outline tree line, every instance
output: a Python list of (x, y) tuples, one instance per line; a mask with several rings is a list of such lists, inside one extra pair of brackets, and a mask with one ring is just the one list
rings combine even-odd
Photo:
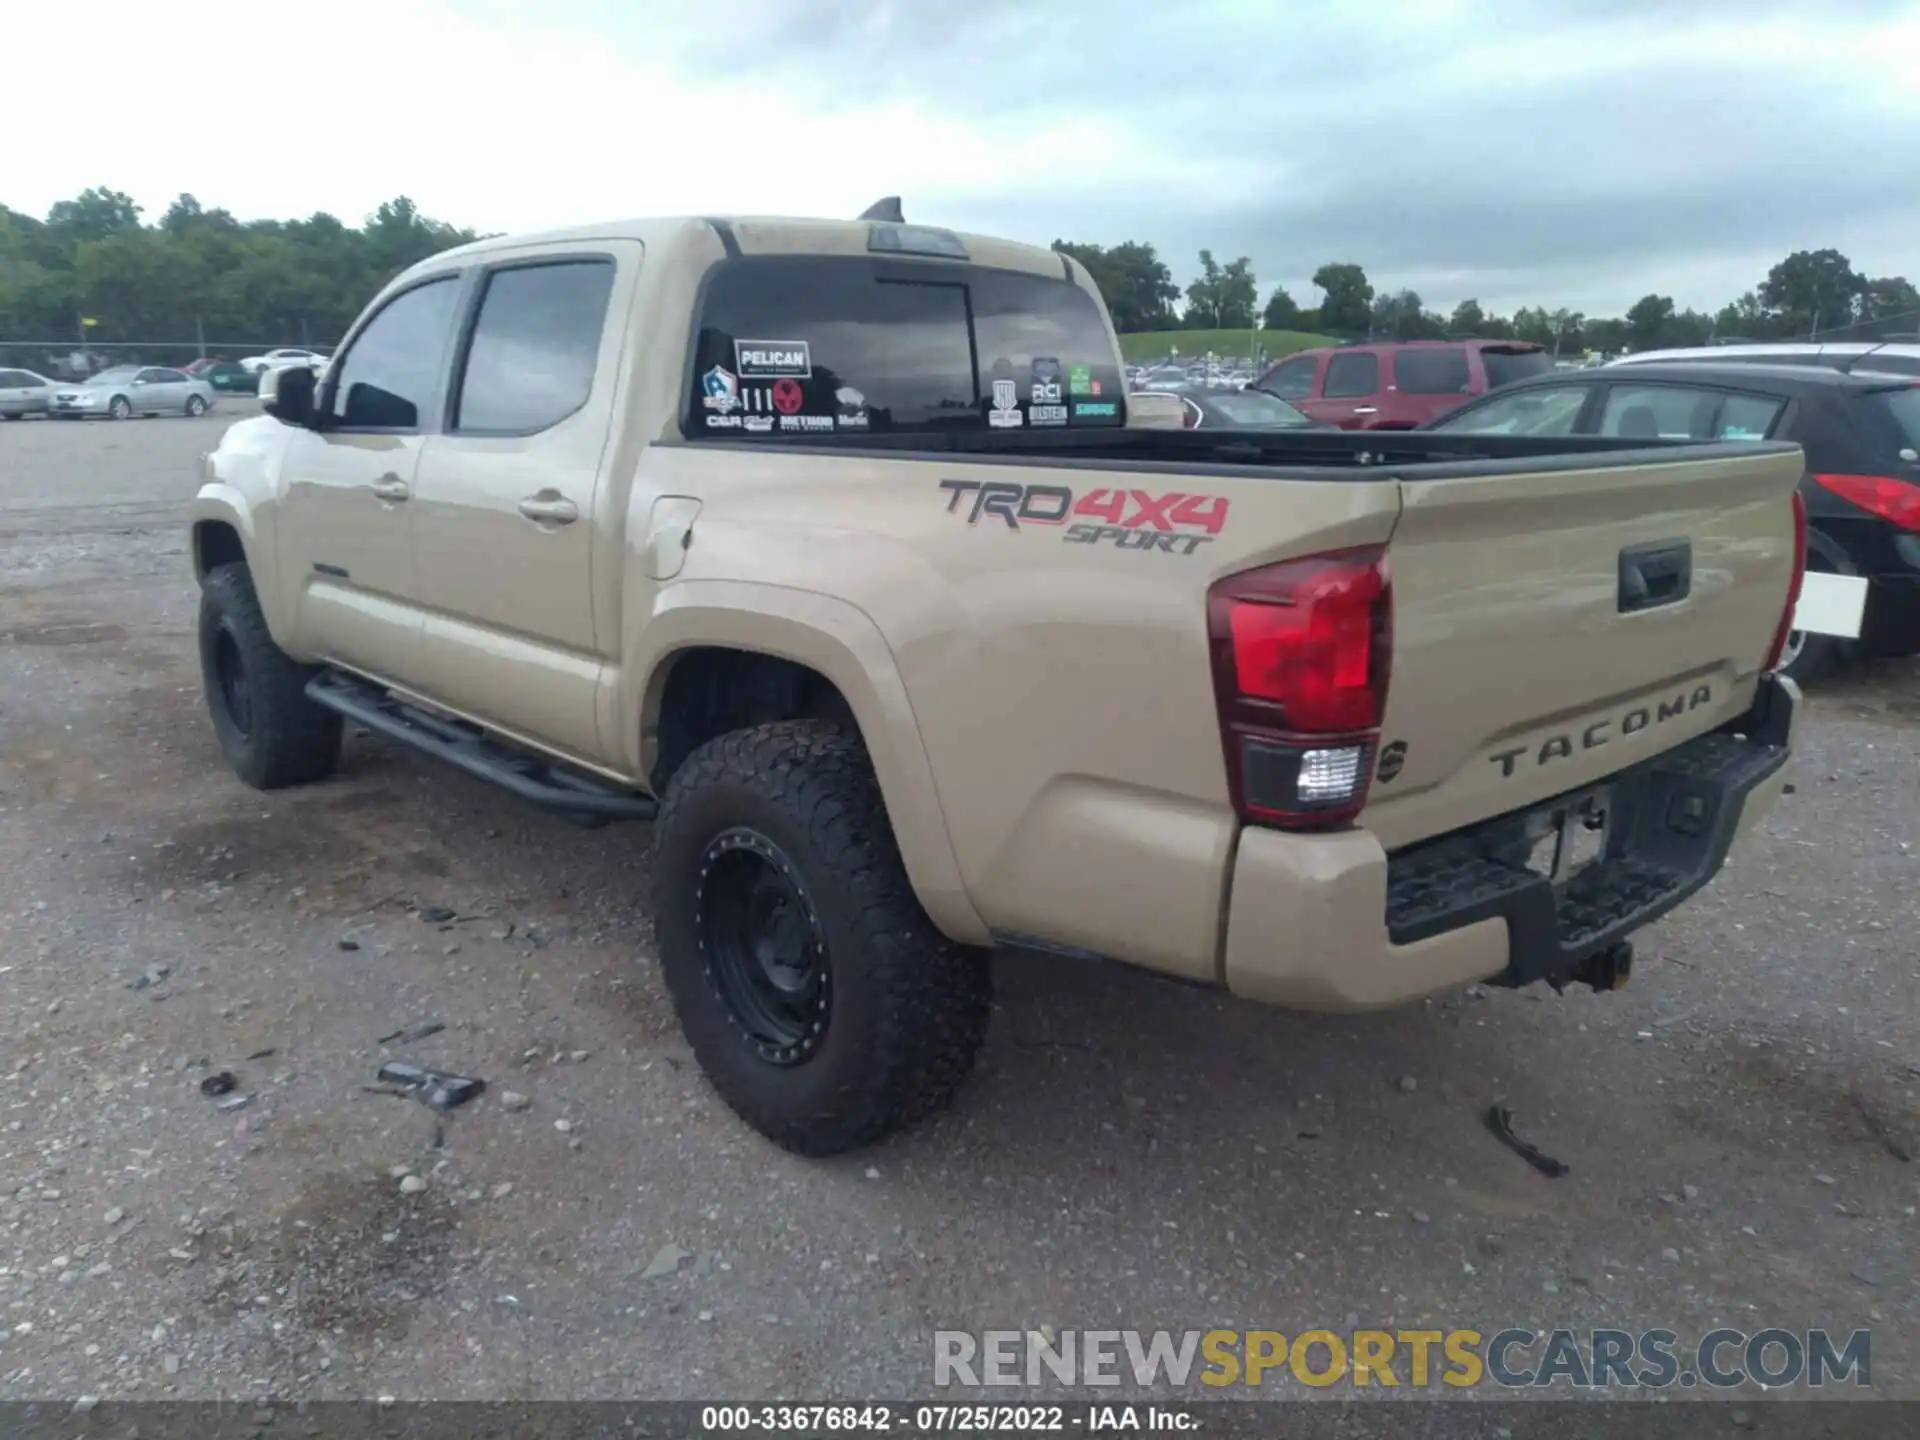
[[(302, 220), (240, 220), (182, 193), (152, 225), (129, 195), (93, 187), (36, 218), (0, 205), (0, 341), (180, 342), (325, 344), (338, 339), (369, 297), (397, 272), (437, 252), (477, 238), (475, 233), (425, 216), (404, 195), (384, 203), (357, 228), (323, 211)], [(1195, 278), (1182, 291), (1151, 244), (1132, 240), (1115, 246), (1055, 240), (1053, 248), (1084, 263), (1103, 293), (1122, 333), (1183, 329), (1269, 329), (1331, 334), (1341, 338), (1436, 338), (1447, 335), (1523, 339), (1565, 352), (1626, 350), (1703, 343), (1710, 338), (1766, 340), (1813, 335), (1877, 339), (1920, 331), (1920, 292), (1903, 276), (1868, 278), (1839, 250), (1796, 251), (1774, 266), (1757, 286), (1712, 314), (1676, 307), (1671, 297), (1648, 293), (1619, 317), (1592, 317), (1563, 308), (1527, 307), (1499, 316), (1468, 298), (1443, 315), (1410, 288), (1377, 290), (1358, 262), (1324, 263), (1312, 275), (1319, 302), (1307, 307), (1276, 285), (1262, 306), (1250, 258), (1221, 259), (1202, 249)]]
[(1408, 288), (1377, 291), (1358, 262), (1321, 264), (1310, 282), (1321, 293), (1318, 305), (1302, 306), (1283, 286), (1275, 286), (1261, 308), (1251, 260), (1243, 256), (1222, 264), (1210, 250), (1199, 251), (1197, 276), (1182, 292), (1151, 244), (1131, 242), (1111, 247), (1056, 239), (1053, 248), (1081, 262), (1100, 286), (1121, 333), (1172, 330), (1268, 329), (1330, 334), (1343, 339), (1474, 337), (1533, 341), (1558, 352), (1621, 351), (1704, 344), (1710, 339), (1774, 340), (1818, 335), (1830, 339), (1882, 339), (1920, 332), (1920, 291), (1903, 276), (1868, 278), (1839, 250), (1795, 251), (1774, 266), (1757, 286), (1713, 313), (1677, 308), (1671, 297), (1648, 293), (1619, 317), (1594, 317), (1564, 308), (1522, 307), (1509, 316), (1491, 313), (1470, 297), (1445, 314), (1429, 308), (1418, 293)]
[(124, 193), (98, 187), (53, 205), (43, 220), (0, 206), (0, 340), (122, 342), (291, 343), (325, 344), (337, 340), (367, 301), (393, 275), (436, 252), (477, 238), (475, 233), (423, 216), (404, 195), (384, 203), (357, 228), (323, 212), (301, 220), (239, 221), (227, 210), (206, 208), (191, 194), (181, 194), (153, 225), (142, 222), (142, 208)]

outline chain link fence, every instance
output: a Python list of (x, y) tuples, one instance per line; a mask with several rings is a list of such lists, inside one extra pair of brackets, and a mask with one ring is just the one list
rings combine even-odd
[(325, 355), (331, 353), (332, 345), (311, 345), (287, 338), (261, 341), (165, 341), (89, 342), (84, 345), (72, 340), (0, 341), (0, 367), (24, 369), (57, 380), (76, 381), (118, 365), (149, 365), (179, 368), (201, 358), (236, 361), (282, 348), (310, 349)]

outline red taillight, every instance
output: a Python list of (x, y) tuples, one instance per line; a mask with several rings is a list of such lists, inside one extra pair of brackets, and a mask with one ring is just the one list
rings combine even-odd
[(1345, 823), (1365, 804), (1384, 706), (1391, 658), (1391, 596), (1384, 546), (1368, 546), (1286, 561), (1222, 579), (1209, 591), (1208, 616), (1217, 702), (1233, 800), (1243, 818), (1302, 828)]
[(1793, 568), (1784, 608), (1773, 641), (1762, 669), (1771, 672), (1777, 667), (1792, 629), (1792, 623), (1803, 586), (1807, 556), (1807, 519), (1804, 499), (1797, 489), (1792, 496), (1793, 538)]
[(1920, 532), (1920, 485), (1891, 476), (1845, 474), (1815, 474), (1812, 479), (1826, 490), (1886, 520), (1900, 529)]

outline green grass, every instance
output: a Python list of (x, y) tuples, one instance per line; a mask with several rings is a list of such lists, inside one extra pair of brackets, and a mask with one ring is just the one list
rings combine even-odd
[[(1183, 330), (1124, 334), (1119, 337), (1123, 354), (1129, 362), (1157, 359), (1167, 355), (1176, 347), (1182, 357), (1202, 356), (1210, 351), (1223, 356), (1243, 356), (1248, 354), (1256, 335), (1248, 330)], [(1331, 345), (1334, 337), (1313, 333), (1278, 330), (1263, 330), (1257, 333), (1257, 340), (1268, 356), (1276, 358), (1303, 349)]]

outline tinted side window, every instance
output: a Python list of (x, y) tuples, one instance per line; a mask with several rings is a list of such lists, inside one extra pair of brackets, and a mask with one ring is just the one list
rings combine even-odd
[(1489, 388), (1492, 389), (1547, 373), (1554, 366), (1551, 358), (1544, 350), (1516, 351), (1482, 350), (1481, 357)]
[(169, 369), (162, 369), (149, 372), (149, 378), (158, 383), (188, 383), (191, 377), (180, 371)]
[(1403, 393), (1429, 395), (1470, 393), (1470, 375), (1466, 353), (1463, 348), (1437, 350), (1406, 350), (1394, 352), (1392, 361), (1396, 388)]
[(1716, 425), (1716, 438), (1723, 440), (1761, 440), (1767, 437), (1785, 404), (1783, 400), (1754, 396), (1729, 394), (1724, 396)]
[(24, 372), (8, 370), (0, 370), (0, 388), (23, 388), (33, 383)]
[(1715, 391), (1679, 386), (1637, 386), (1615, 385), (1607, 395), (1598, 433), (1605, 436), (1646, 439), (1713, 439), (1715, 418), (1721, 399)]
[(1342, 353), (1331, 357), (1322, 393), (1324, 398), (1368, 396), (1377, 393), (1379, 386), (1379, 363), (1377, 355), (1370, 353)]
[(1440, 431), (1468, 434), (1520, 434), (1540, 436), (1571, 436), (1591, 386), (1579, 384), (1575, 385), (1533, 388), (1492, 399), (1457, 410), (1433, 427)]
[(727, 436), (1059, 425), (1118, 425), (1125, 421), (1124, 384), (1093, 298), (1067, 281), (949, 265), (881, 263), (858, 257), (749, 257), (727, 263), (711, 280), (701, 318), (685, 433)]
[(1318, 357), (1308, 356), (1283, 361), (1262, 384), (1261, 388), (1283, 399), (1298, 399), (1310, 396), (1318, 365)]
[(586, 260), (511, 268), (494, 272), (488, 279), (468, 349), (454, 420), (456, 429), (525, 432), (548, 428), (582, 407), (591, 392), (615, 268), (610, 260)]
[(339, 370), (332, 394), (331, 413), (338, 425), (349, 428), (417, 429), (439, 388), (458, 284), (448, 275), (406, 291), (389, 302), (358, 335)]

